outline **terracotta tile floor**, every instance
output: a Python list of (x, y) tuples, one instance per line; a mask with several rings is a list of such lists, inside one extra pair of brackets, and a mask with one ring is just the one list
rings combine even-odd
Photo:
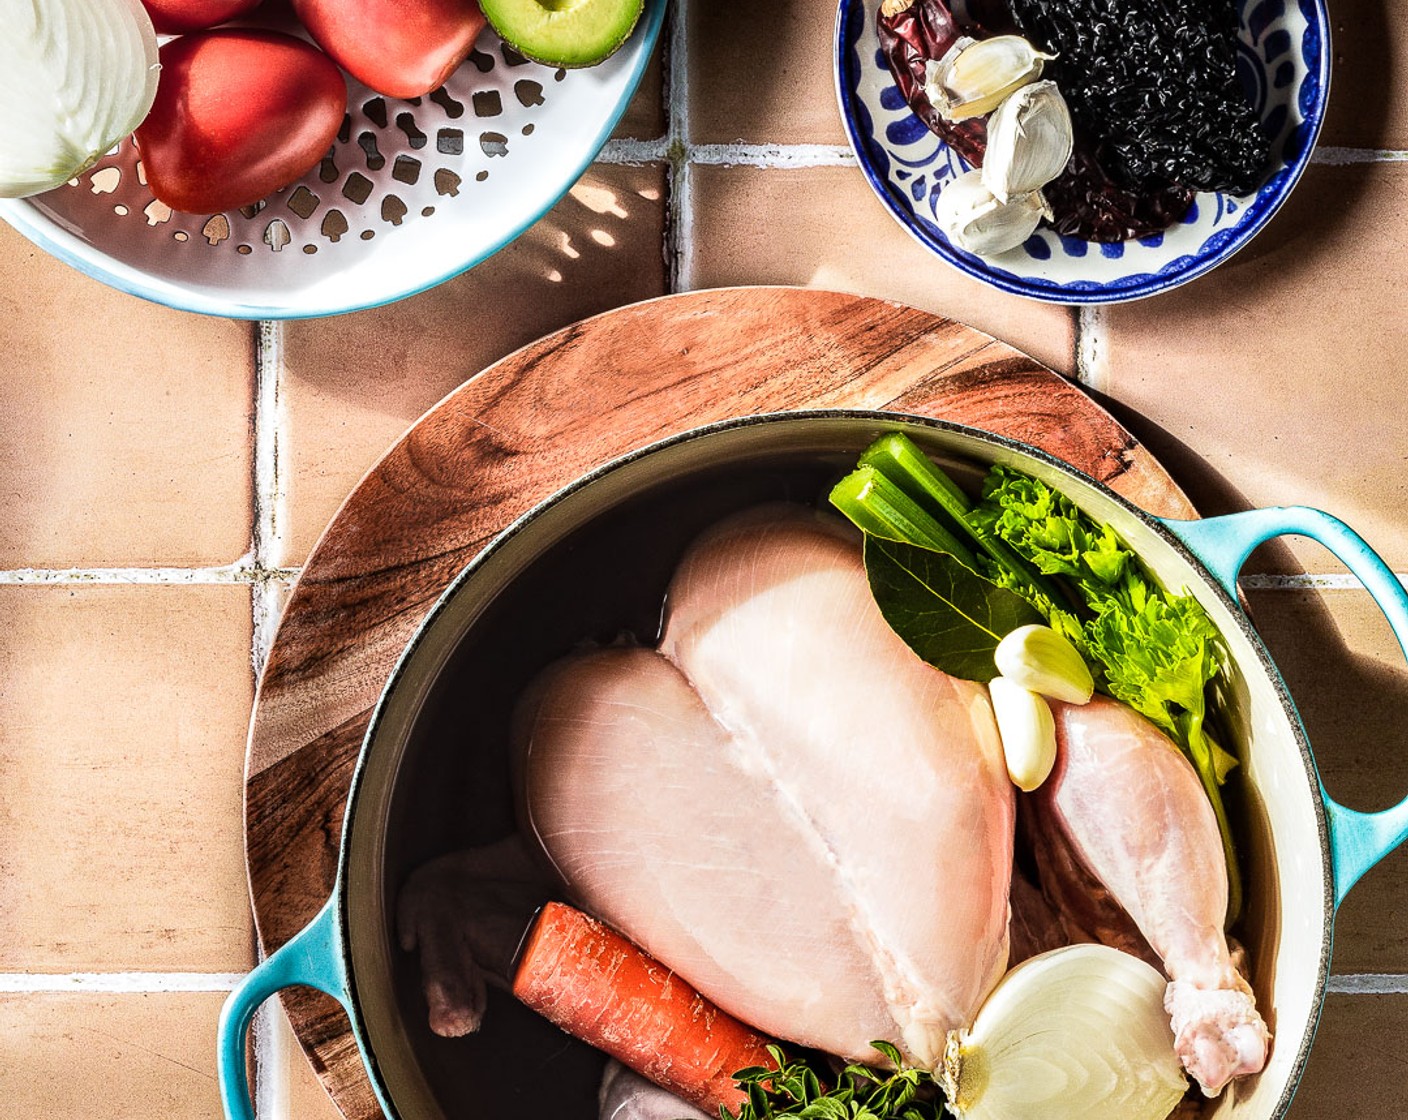
[[(1248, 250), (1208, 277), (1148, 302), (1082, 313), (993, 294), (926, 258), (869, 194), (843, 141), (828, 69), (835, 0), (677, 0), (663, 50), (610, 144), (576, 189), (509, 250), (444, 287), (379, 310), (312, 322), (251, 324), (181, 314), (122, 295), (60, 265), (0, 225), (0, 915), (0, 1099), (16, 1117), (215, 1117), (213, 1029), (221, 998), (254, 961), (242, 850), (242, 763), (253, 686), (288, 587), (344, 494), (407, 425), (465, 378), (507, 351), (588, 314), (671, 291), (735, 284), (798, 284), (879, 295), (950, 315), (1004, 338), (1102, 396), (1167, 464), (1205, 513), (1305, 501), (1351, 519), (1400, 571), (1408, 571), (1408, 427), (1400, 388), (1408, 361), (1408, 26), (1384, 0), (1334, 0), (1337, 75), (1321, 151), (1291, 203)], [(1330, 790), (1358, 808), (1383, 808), (1408, 789), (1408, 670), (1372, 603), (1323, 551), (1299, 546), (1259, 552), (1246, 579), (1253, 610), (1300, 704)], [(1408, 859), (1398, 855), (1365, 879), (1340, 912), (1332, 993), (1293, 1118), (1394, 1118), (1408, 1113)], [(256, 1026), (260, 1120), (338, 1116), (274, 1009)]]

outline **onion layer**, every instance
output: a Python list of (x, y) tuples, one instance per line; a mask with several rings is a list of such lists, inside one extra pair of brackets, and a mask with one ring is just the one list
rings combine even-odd
[(1030, 959), (1008, 973), (984, 1003), (971, 1029), (950, 1032), (941, 1077), (952, 1111), (963, 1120), (1164, 1120), (1188, 1088), (1175, 1053), (1171, 1028), (1163, 1007), (1165, 980), (1157, 971), (1139, 959), (1106, 946), (1083, 944), (1058, 949)]
[(150, 18), (138, 0), (0, 0), (0, 139), (0, 197), (24, 197), (57, 187), (90, 167), (142, 121), (154, 100), (158, 73), (157, 41)]

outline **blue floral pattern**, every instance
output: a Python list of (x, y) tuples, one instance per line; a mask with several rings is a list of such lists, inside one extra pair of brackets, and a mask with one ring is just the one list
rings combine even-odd
[(895, 217), (923, 244), (958, 269), (1004, 290), (1059, 303), (1098, 303), (1128, 300), (1153, 294), (1199, 276), (1232, 255), (1267, 223), (1301, 175), (1320, 129), (1327, 98), (1330, 56), (1328, 18), (1323, 0), (1241, 0), (1238, 73), (1257, 106), (1271, 142), (1272, 170), (1257, 193), (1240, 198), (1213, 192), (1200, 193), (1185, 219), (1164, 233), (1124, 243), (1095, 245), (1041, 228), (1021, 246), (993, 258), (981, 258), (954, 248), (937, 226), (935, 205), (944, 186), (968, 166), (908, 109), (890, 74), (874, 31), (879, 0), (840, 0), (837, 23), (836, 62), (841, 110), (850, 140), (870, 184)]

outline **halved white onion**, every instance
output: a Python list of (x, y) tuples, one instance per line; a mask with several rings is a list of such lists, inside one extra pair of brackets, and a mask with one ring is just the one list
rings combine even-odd
[(138, 0), (0, 0), (0, 171), (0, 197), (24, 197), (57, 187), (91, 166), (144, 119), (154, 100), (158, 73), (157, 39), (150, 18)]
[(1163, 1006), (1165, 981), (1158, 971), (1137, 958), (1106, 946), (1082, 944), (1058, 949), (1030, 959), (1008, 973), (984, 1003), (970, 1029), (950, 1032), (941, 1076), (952, 1110), (963, 1120), (1164, 1120), (1188, 1088), (1175, 1053), (1171, 1027)]

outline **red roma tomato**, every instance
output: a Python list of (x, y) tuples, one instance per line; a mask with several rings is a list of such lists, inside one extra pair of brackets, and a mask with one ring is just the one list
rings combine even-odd
[(178, 34), (215, 27), (245, 14), (259, 5), (262, 0), (142, 0), (158, 33)]
[(157, 198), (175, 210), (210, 213), (251, 204), (304, 175), (330, 149), (346, 112), (346, 84), (337, 66), (316, 47), (280, 32), (247, 30), (216, 30), (189, 34), (169, 42), (160, 49), (161, 70), (155, 104), (135, 135), (149, 186)]
[(439, 87), (467, 56), (486, 22), (476, 0), (293, 0), (294, 10), (315, 41), (351, 75), (378, 93), (394, 98), (409, 98), (423, 95)]

